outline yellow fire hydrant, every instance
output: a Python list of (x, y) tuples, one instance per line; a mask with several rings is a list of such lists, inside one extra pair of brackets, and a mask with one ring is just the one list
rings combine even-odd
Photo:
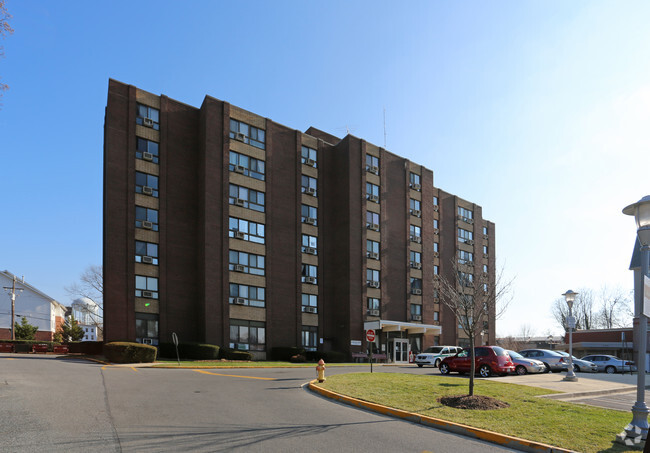
[(318, 383), (321, 383), (325, 381), (325, 363), (323, 359), (320, 359), (317, 366), (316, 365)]

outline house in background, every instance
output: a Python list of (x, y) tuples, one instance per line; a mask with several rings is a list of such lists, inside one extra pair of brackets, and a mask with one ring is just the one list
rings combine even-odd
[(86, 297), (82, 297), (73, 301), (70, 312), (79, 325), (84, 331), (84, 338), (80, 341), (98, 341), (102, 340), (102, 334), (101, 336), (102, 327), (100, 311), (99, 305), (91, 299)]
[[(15, 280), (16, 293), (15, 308), (15, 322), (20, 323), (23, 316), (30, 324), (38, 327), (36, 334), (36, 339), (42, 341), (52, 341), (54, 335), (57, 330), (64, 322), (66, 309), (63, 305), (34, 287), (20, 278), (6, 270), (0, 272), (0, 285), (4, 288), (11, 288)], [(11, 290), (9, 289), (0, 294), (0, 339), (11, 339), (11, 321), (12, 317), (11, 298)]]

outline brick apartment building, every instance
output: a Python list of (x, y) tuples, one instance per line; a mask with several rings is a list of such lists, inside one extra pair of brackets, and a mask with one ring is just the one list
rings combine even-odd
[[(495, 225), (482, 218), (482, 208), (434, 187), (433, 171), (349, 134), (342, 139), (313, 128), (300, 132), (206, 95), (200, 109), (110, 79), (105, 121), (104, 164), (104, 287), (105, 339), (153, 343), (169, 341), (174, 331), (181, 341), (197, 341), (248, 350), (261, 359), (275, 346), (304, 346), (307, 350), (340, 351), (348, 354), (367, 350), (364, 331), (369, 328), (377, 329), (377, 349), (396, 362), (406, 361), (410, 350), (417, 352), (433, 344), (464, 344), (468, 343), (454, 316), (440, 302), (436, 281), (440, 275), (453, 279), (452, 260), (458, 259), (471, 272), (488, 276), (488, 284), (494, 285)], [(480, 342), (494, 344), (495, 328), (492, 314)]]

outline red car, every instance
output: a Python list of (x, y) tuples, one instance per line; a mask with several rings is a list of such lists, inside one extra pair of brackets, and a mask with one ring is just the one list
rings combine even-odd
[[(508, 353), (503, 348), (496, 346), (477, 346), (475, 349), (475, 370), (479, 373), (481, 377), (488, 377), (492, 374), (504, 375), (514, 372), (515, 367)], [(471, 352), (470, 349), (465, 349), (454, 356), (447, 357), (443, 359), (439, 366), (440, 373), (445, 375), (451, 372), (468, 373), (471, 365), (470, 356)]]

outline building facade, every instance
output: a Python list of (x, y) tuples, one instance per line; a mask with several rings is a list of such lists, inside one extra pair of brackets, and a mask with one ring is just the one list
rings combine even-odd
[[(301, 346), (308, 350), (337, 351), (348, 354), (368, 350), (364, 332), (372, 328), (378, 333), (374, 350), (397, 362), (408, 360), (408, 354), (434, 344), (463, 344), (464, 338), (453, 315), (441, 305), (436, 283), (443, 275), (453, 278), (446, 263), (461, 258), (471, 272), (485, 272), (494, 283), (494, 224), (482, 218), (482, 208), (434, 187), (432, 171), (354, 136), (339, 138), (314, 128), (300, 132), (207, 95), (199, 109), (111, 80), (106, 111), (104, 156), (104, 339), (154, 343), (171, 341), (172, 331), (183, 341), (198, 341), (251, 351), (258, 358), (265, 358), (273, 347)], [(486, 320), (482, 343), (494, 343), (494, 318)]]

